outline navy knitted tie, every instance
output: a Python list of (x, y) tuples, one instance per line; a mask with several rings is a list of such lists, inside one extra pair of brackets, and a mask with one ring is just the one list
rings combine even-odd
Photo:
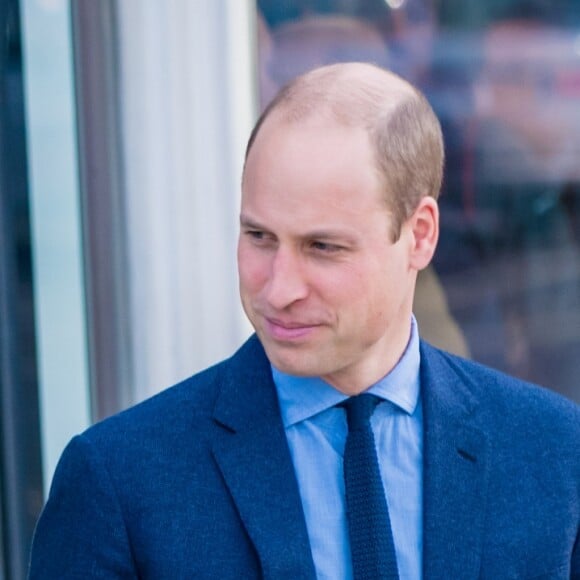
[(346, 410), (349, 431), (344, 452), (344, 468), (347, 515), (354, 576), (354, 580), (367, 580), (398, 579), (396, 557), (387, 504), (382, 483), (370, 418), (380, 399), (372, 394), (362, 394), (351, 398), (342, 403)]

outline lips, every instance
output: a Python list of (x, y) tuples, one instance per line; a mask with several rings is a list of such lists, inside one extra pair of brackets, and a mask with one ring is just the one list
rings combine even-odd
[(276, 340), (287, 341), (302, 339), (306, 337), (319, 327), (319, 324), (314, 324), (299, 322), (282, 321), (275, 319), (265, 318), (266, 326), (266, 330), (269, 335)]

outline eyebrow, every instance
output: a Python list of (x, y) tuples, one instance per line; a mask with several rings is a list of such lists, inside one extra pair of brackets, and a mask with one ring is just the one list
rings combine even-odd
[[(325, 229), (317, 229), (299, 234), (299, 237), (303, 239), (316, 239), (334, 241), (339, 240), (354, 244), (356, 243), (356, 237), (352, 233), (341, 230)], [(271, 231), (269, 228), (261, 224), (256, 220), (251, 217), (241, 213), (240, 218), (240, 224), (242, 227), (254, 229), (262, 231)]]
[(252, 218), (244, 214), (240, 214), (240, 225), (244, 227), (248, 227), (250, 228), (262, 230), (267, 229)]

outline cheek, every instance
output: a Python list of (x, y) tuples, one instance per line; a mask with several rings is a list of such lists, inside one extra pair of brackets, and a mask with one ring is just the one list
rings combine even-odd
[(374, 301), (375, 290), (373, 286), (373, 280), (357, 267), (342, 268), (333, 275), (319, 276), (317, 289), (326, 302), (332, 305), (341, 313), (341, 317), (362, 321), (370, 316), (369, 307)]
[(263, 287), (267, 280), (268, 274), (268, 269), (267, 260), (258, 252), (253, 249), (240, 245), (238, 248), (238, 273), (240, 286), (242, 293), (254, 293), (258, 291)]
[(362, 323), (363, 319), (370, 326), (383, 325), (398, 298), (399, 289), (391, 274), (380, 268), (375, 267), (353, 275), (349, 283), (346, 282), (340, 286), (342, 288), (343, 302)]

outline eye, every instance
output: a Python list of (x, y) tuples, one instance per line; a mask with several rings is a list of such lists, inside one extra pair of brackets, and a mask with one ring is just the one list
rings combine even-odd
[(265, 235), (263, 231), (255, 230), (246, 230), (245, 235), (255, 240), (260, 240), (264, 239)]
[(275, 240), (274, 236), (271, 234), (262, 230), (254, 229), (249, 229), (244, 231), (244, 236), (248, 239), (250, 243), (258, 247), (263, 247), (270, 246)]
[(318, 241), (313, 241), (311, 244), (311, 248), (318, 252), (325, 253), (333, 253), (340, 252), (344, 248), (336, 244), (326, 242)]

